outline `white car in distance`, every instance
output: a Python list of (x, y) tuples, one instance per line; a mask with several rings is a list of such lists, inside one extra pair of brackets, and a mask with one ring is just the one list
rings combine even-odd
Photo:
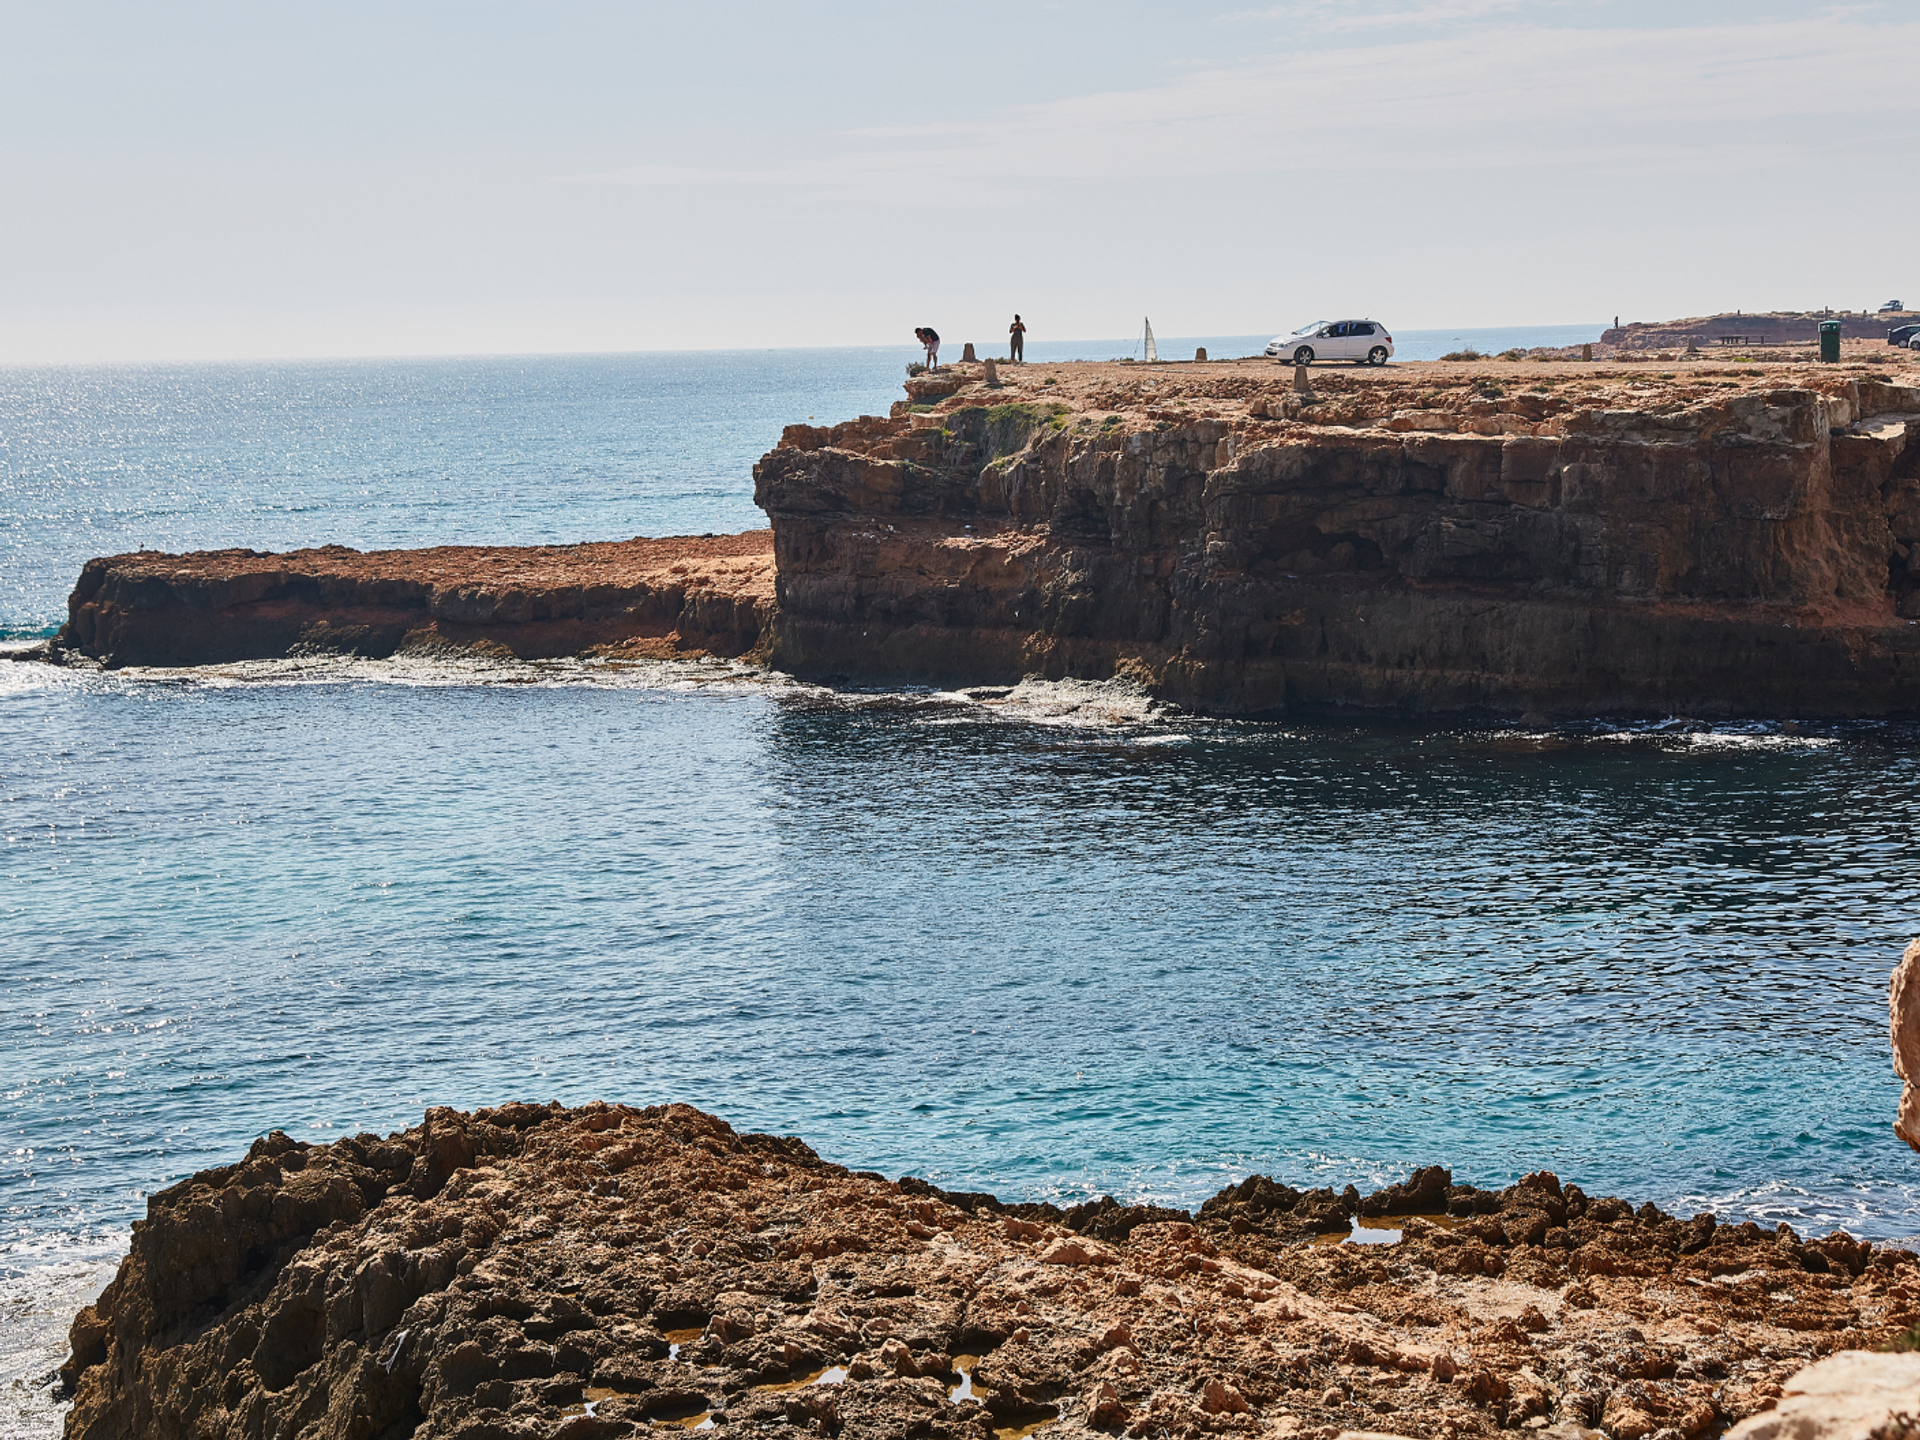
[(1339, 322), (1317, 321), (1270, 341), (1264, 353), (1269, 356), (1291, 359), (1296, 363), (1336, 360), (1351, 360), (1357, 364), (1384, 365), (1393, 353), (1393, 341), (1383, 324), (1369, 320), (1344, 320)]

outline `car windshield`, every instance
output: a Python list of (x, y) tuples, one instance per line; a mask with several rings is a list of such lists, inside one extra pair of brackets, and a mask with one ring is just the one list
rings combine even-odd
[(1330, 322), (1324, 321), (1315, 321), (1297, 329), (1291, 334), (1299, 336), (1313, 334)]

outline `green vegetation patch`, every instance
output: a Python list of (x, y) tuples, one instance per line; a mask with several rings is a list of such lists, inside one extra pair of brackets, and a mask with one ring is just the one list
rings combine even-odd
[(1043, 430), (1064, 431), (1073, 417), (1071, 407), (1058, 403), (1040, 404), (1015, 402), (988, 407), (967, 407), (950, 413), (947, 419), (950, 434), (958, 441), (978, 446), (986, 463), (1024, 449), (1035, 435)]

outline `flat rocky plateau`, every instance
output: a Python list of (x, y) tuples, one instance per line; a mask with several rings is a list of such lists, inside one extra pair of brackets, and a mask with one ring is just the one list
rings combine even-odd
[(1920, 446), (1908, 443), (1920, 406), (1909, 353), (1887, 348), (1859, 364), (1740, 363), (1669, 356), (1602, 365), (1539, 359), (1294, 369), (1262, 360), (1181, 364), (964, 365), (910, 379), (892, 414), (829, 427), (793, 426), (756, 468), (756, 498), (774, 526), (777, 586), (774, 663), (803, 677), (957, 684), (1006, 683), (1024, 676), (1133, 679), (1161, 699), (1209, 713), (1268, 716), (1316, 712), (1513, 715), (1676, 714), (1786, 718), (1891, 716), (1920, 712)]
[(1293, 367), (1262, 359), (1176, 364), (959, 365), (910, 378), (892, 413), (829, 426), (791, 425), (753, 473), (768, 532), (548, 548), (119, 555), (87, 563), (49, 653), (121, 665), (201, 664), (325, 651), (378, 656), (448, 644), (527, 659), (585, 654), (746, 656), (807, 679), (868, 684), (1007, 685), (1027, 678), (1130, 681), (1162, 701), (1208, 714), (1578, 717), (1602, 714), (1818, 719), (1920, 716), (1920, 382), (1912, 351), (1882, 350), (1835, 366), (1651, 352), (1602, 364), (1547, 359), (1313, 368), (1299, 391)]
[(383, 657), (408, 650), (456, 647), (532, 659), (574, 655), (656, 658), (693, 654), (749, 655), (762, 646), (773, 607), (772, 532), (742, 533), (530, 547), (455, 546), (364, 552), (337, 545), (278, 554), (234, 549), (180, 555), (143, 551), (88, 561), (70, 598), (68, 622), (55, 645), (111, 664), (186, 665), (315, 653), (345, 653)]
[(1543, 1172), (1498, 1192), (1457, 1185), (1437, 1167), (1367, 1197), (1247, 1179), (1190, 1213), (1117, 1204), (1015, 1205), (826, 1164), (801, 1140), (745, 1133), (686, 1105), (634, 1107), (432, 1109), (419, 1128), (310, 1146), (271, 1133), (240, 1164), (201, 1173), (153, 1196), (116, 1279), (74, 1325), (68, 1436), (93, 1440), (298, 1436), (305, 1440), (632, 1436), (664, 1429), (853, 1437), (1318, 1436), (1361, 1430), (1450, 1439), (1520, 1429), (1560, 1436), (1701, 1437), (1770, 1407), (1809, 1358), (1886, 1341), (1920, 1317), (1920, 1257), (1835, 1235), (1816, 1239), (1591, 1197)]

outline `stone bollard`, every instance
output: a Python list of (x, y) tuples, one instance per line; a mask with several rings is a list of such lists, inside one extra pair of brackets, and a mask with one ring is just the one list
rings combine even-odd
[(963, 363), (976, 363), (976, 358), (975, 347), (973, 343), (969, 342), (963, 346), (963, 353), (961, 358)]
[(1588, 362), (1593, 361), (1593, 348), (1591, 343), (1586, 343), (1582, 345), (1582, 360)]
[(1208, 359), (1206, 349), (1203, 347), (1196, 348), (1195, 362), (1204, 362)]
[(1295, 393), (1305, 395), (1313, 394), (1307, 367), (1304, 363), (1296, 362), (1294, 369), (1293, 389)]
[(987, 386), (997, 388), (999, 384), (995, 359), (990, 358), (985, 361), (985, 371), (984, 378)]

